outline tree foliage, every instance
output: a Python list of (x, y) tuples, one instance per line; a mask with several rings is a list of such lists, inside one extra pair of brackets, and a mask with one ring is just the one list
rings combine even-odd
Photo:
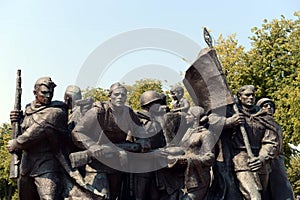
[(4, 123), (0, 128), (0, 199), (10, 199), (14, 196), (17, 196), (14, 194), (17, 188), (16, 181), (12, 180), (9, 178), (10, 158), (11, 157), (9, 152), (8, 152), (6, 148), (7, 142), (10, 139), (11, 135), (11, 125), (9, 124)]
[(293, 189), (295, 194), (300, 194), (300, 155), (295, 155), (297, 156), (293, 156), (290, 161), (290, 165), (293, 167), (289, 167), (287, 170), (288, 176), (291, 183), (293, 187)]
[(219, 37), (216, 44), (215, 49), (217, 53), (219, 59), (222, 65), (223, 71), (225, 74), (227, 78), (228, 83), (234, 95), (236, 93), (238, 88), (242, 85), (249, 84), (251, 81), (251, 77), (247, 76), (249, 75), (249, 69), (246, 65), (244, 60), (246, 55), (244, 46), (238, 45), (238, 41), (236, 39), (236, 35), (234, 34), (225, 38), (221, 35)]
[(104, 89), (99, 87), (100, 88), (88, 88), (84, 90), (83, 91), (83, 97), (85, 98), (90, 97), (94, 97), (94, 100), (97, 101), (107, 101), (108, 99), (108, 95), (109, 91), (108, 89)]
[(287, 19), (282, 15), (280, 20), (275, 19), (269, 22), (265, 19), (261, 28), (254, 27), (252, 31), (255, 35), (249, 38), (252, 40), (252, 49), (247, 54), (247, 58), (246, 62), (250, 69), (251, 79), (253, 83), (257, 88), (257, 94), (261, 97), (270, 97), (276, 101), (278, 100), (276, 93), (277, 91), (282, 89), (285, 85), (289, 85), (294, 80), (297, 75), (296, 70), (299, 66), (299, 17), (297, 13), (298, 20)]
[(140, 97), (142, 93), (148, 90), (153, 90), (157, 92), (162, 93), (163, 92), (162, 88), (162, 84), (160, 80), (150, 79), (141, 79), (143, 80), (138, 80), (131, 86), (128, 85), (126, 86), (128, 90), (128, 103), (132, 108), (134, 110), (139, 110), (140, 108)]

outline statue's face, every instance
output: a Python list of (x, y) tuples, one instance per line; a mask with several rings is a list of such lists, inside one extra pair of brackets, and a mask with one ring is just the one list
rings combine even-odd
[(263, 104), (261, 108), (263, 109), (261, 110), (265, 110), (268, 114), (273, 115), (275, 111), (275, 109), (272, 103), (268, 102), (267, 102)]
[(177, 91), (173, 91), (171, 94), (173, 99), (176, 100), (180, 100), (182, 97), (183, 96), (181, 92)]
[(252, 107), (254, 105), (255, 101), (255, 95), (253, 91), (249, 89), (246, 89), (246, 90), (242, 92), (240, 97), (239, 98), (243, 106), (250, 107)]
[(35, 91), (36, 102), (42, 105), (46, 105), (50, 104), (53, 97), (54, 89), (52, 88), (50, 88), (44, 85), (42, 85), (36, 90), (38, 91)]
[(193, 124), (195, 118), (194, 115), (191, 114), (190, 111), (188, 111), (186, 116), (185, 116), (187, 124)]
[(149, 109), (149, 112), (153, 114), (154, 115), (162, 115), (166, 113), (167, 107), (165, 105), (161, 105), (161, 103), (155, 103), (151, 104), (151, 105)]
[(123, 88), (118, 88), (112, 91), (114, 92), (111, 93), (110, 100), (111, 104), (116, 107), (120, 107), (124, 106), (127, 98), (127, 93), (125, 89)]

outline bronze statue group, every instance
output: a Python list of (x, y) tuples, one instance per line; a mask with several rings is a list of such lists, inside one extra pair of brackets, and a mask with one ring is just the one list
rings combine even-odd
[[(10, 115), (11, 122), (19, 121), (21, 125), (21, 134), (8, 142), (7, 148), (9, 152), (22, 152), (18, 182), (19, 200), (33, 200), (37, 199), (52, 200), (66, 199), (157, 200), (220, 200), (224, 199), (239, 200), (281, 200), (294, 199), (293, 192), (285, 171), (281, 129), (272, 116), (275, 111), (275, 104), (271, 99), (263, 98), (256, 102), (255, 97), (255, 88), (251, 85), (242, 86), (237, 92), (237, 103), (240, 113), (234, 113), (232, 105), (227, 105), (225, 115), (221, 115), (217, 110), (206, 112), (201, 106), (193, 106), (183, 97), (184, 91), (180, 85), (171, 89), (172, 107), (168, 107), (165, 95), (154, 91), (145, 91), (140, 98), (141, 110), (135, 111), (125, 104), (128, 90), (120, 83), (113, 83), (109, 90), (109, 101), (94, 102), (92, 98), (82, 99), (80, 88), (76, 86), (68, 86), (63, 101), (52, 101), (55, 85), (50, 77), (42, 77), (35, 82), (34, 89), (35, 99), (27, 105), (24, 111), (13, 110)], [(160, 166), (152, 170), (138, 172), (123, 170), (127, 166), (136, 167), (144, 163), (135, 163), (127, 156), (131, 153), (142, 156), (147, 167)], [(243, 136), (239, 128), (240, 124), (246, 129), (253, 156), (249, 158)]]

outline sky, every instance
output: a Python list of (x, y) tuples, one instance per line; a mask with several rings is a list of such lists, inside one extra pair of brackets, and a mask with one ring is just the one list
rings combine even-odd
[(163, 89), (168, 90), (170, 86), (182, 80), (182, 74), (194, 60), (198, 52), (207, 45), (203, 40), (203, 27), (207, 27), (215, 41), (221, 34), (225, 37), (235, 33), (239, 44), (249, 49), (251, 45), (250, 39), (252, 27), (261, 27), (263, 20), (279, 19), (283, 15), (289, 19), (294, 19), (293, 13), (300, 10), (300, 0), (261, 0), (243, 1), (239, 0), (215, 1), (203, 1), (199, 0), (187, 1), (152, 0), (148, 1), (137, 0), (117, 1), (88, 0), (90, 1), (68, 0), (37, 1), (32, 0), (22, 1), (8, 1), (0, 0), (0, 90), (1, 94), (0, 111), (0, 123), (9, 122), (9, 112), (14, 108), (15, 84), (17, 69), (22, 69), (22, 109), (34, 99), (33, 88), (35, 82), (39, 77), (49, 76), (57, 84), (53, 100), (63, 100), (64, 91), (68, 85), (76, 84), (83, 89), (90, 87), (99, 87), (107, 89), (113, 83), (117, 81), (132, 84), (137, 80), (145, 78), (155, 78), (163, 81)]

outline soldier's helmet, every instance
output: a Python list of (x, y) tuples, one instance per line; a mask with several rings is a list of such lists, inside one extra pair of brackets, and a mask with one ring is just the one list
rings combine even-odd
[(158, 101), (162, 101), (163, 99), (162, 100), (162, 95), (159, 93), (155, 91), (151, 90), (145, 92), (141, 95), (140, 99), (140, 103), (141, 107), (145, 106), (153, 102)]
[(274, 109), (275, 109), (275, 105), (274, 101), (268, 98), (262, 98), (258, 101), (257, 101), (256, 105), (260, 107), (261, 107), (266, 103), (271, 103)]
[(73, 101), (74, 101), (78, 100), (82, 98), (81, 89), (77, 86), (73, 85), (69, 85), (69, 87), (68, 85), (65, 91), (65, 96), (71, 97)]

